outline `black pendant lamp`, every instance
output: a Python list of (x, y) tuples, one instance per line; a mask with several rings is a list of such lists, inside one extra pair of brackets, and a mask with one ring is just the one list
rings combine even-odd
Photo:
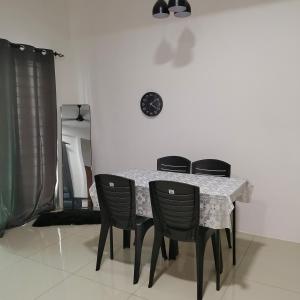
[(187, 0), (186, 2), (186, 10), (181, 12), (176, 12), (173, 14), (177, 17), (183, 18), (191, 16), (191, 7), (189, 3), (188, 2)]
[(169, 17), (170, 14), (167, 3), (163, 0), (158, 0), (155, 5), (154, 4), (152, 15), (153, 13), (153, 17), (158, 18), (165, 18)]
[(168, 4), (168, 8), (170, 12), (175, 12), (173, 13), (182, 12), (186, 10), (186, 2), (188, 1), (184, 0), (169, 0)]

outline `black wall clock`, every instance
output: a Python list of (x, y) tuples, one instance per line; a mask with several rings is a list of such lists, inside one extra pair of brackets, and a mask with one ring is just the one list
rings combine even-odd
[(146, 115), (150, 117), (154, 117), (158, 115), (162, 110), (163, 106), (163, 102), (161, 96), (158, 94), (154, 92), (147, 92), (142, 98), (140, 104), (142, 112)]

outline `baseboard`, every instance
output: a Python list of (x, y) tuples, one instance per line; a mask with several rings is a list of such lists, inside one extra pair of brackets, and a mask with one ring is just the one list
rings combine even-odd
[(292, 240), (286, 239), (284, 239), (276, 237), (254, 233), (238, 230), (237, 233), (247, 234), (255, 237), (270, 239), (275, 240), (286, 242), (297, 243), (295, 244), (300, 244), (300, 242)]

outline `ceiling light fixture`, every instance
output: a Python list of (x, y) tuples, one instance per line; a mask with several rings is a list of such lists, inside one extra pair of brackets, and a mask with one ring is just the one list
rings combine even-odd
[(186, 10), (186, 0), (169, 0), (168, 5), (169, 11), (172, 12), (176, 13), (177, 12), (181, 12)]
[(167, 5), (166, 0), (157, 0), (157, 1), (154, 6), (153, 9), (152, 13), (153, 17), (158, 18), (160, 19), (169, 17), (171, 11), (172, 12), (173, 12), (176, 17), (182, 18), (187, 17), (191, 15), (191, 6), (187, 0), (169, 0)]
[(169, 17), (170, 13), (168, 9), (168, 7), (167, 3), (163, 0), (158, 0), (155, 4), (153, 8), (153, 12), (152, 13), (153, 17), (158, 18), (160, 19)]
[(188, 1), (186, 1), (186, 10), (181, 12), (176, 12), (174, 13), (175, 17), (183, 18), (188, 17), (191, 15), (191, 7)]

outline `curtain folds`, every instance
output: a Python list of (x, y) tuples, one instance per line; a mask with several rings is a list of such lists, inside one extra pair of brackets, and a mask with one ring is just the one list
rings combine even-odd
[(42, 211), (52, 209), (54, 205), (54, 198), (56, 179), (57, 145), (56, 94), (55, 79), (54, 56), (51, 50), (41, 52), (30, 46), (12, 46), (8, 41), (0, 39), (0, 118), (1, 122), (0, 133), (0, 229), (19, 225), (29, 220)]
[(0, 231), (4, 229), (10, 216), (12, 215), (15, 196), (14, 192), (15, 190), (15, 177), (16, 155), (16, 132), (15, 127), (16, 103), (15, 74), (13, 66), (13, 55), (8, 42), (4, 40), (0, 40), (0, 106), (0, 119), (1, 123), (0, 130)]

